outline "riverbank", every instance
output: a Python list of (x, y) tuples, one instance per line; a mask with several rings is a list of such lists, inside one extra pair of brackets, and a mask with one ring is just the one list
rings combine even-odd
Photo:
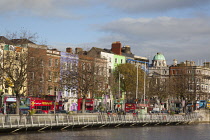
[(210, 123), (210, 110), (208, 109), (202, 109), (194, 111), (199, 114), (200, 118), (199, 116), (198, 121), (200, 123)]

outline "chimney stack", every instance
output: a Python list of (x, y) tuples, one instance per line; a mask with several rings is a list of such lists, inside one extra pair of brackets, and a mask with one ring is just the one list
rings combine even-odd
[(78, 54), (83, 52), (83, 49), (81, 48), (75, 48), (75, 53)]
[(128, 54), (132, 54), (130, 50), (130, 46), (128, 45), (127, 45), (123, 47), (122, 50), (124, 53)]
[(174, 64), (172, 65), (177, 66), (177, 60), (175, 59), (173, 60)]
[(122, 51), (122, 46), (120, 42), (121, 41), (115, 41), (117, 42), (113, 42), (112, 45), (111, 51), (115, 54), (121, 55), (122, 54), (121, 49)]
[(72, 54), (72, 48), (68, 47), (67, 49), (66, 47), (66, 52)]

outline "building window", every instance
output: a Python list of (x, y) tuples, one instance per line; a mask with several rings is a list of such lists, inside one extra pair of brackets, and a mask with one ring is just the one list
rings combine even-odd
[(71, 61), (69, 64), (68, 62), (69, 68), (69, 70), (72, 71), (73, 70)]
[(176, 75), (176, 70), (173, 70), (173, 74)]
[(53, 66), (52, 65), (52, 58), (50, 58), (49, 61), (49, 67)]
[(44, 81), (44, 77), (42, 73), (40, 77), (40, 82), (43, 82)]
[(50, 86), (48, 86), (48, 94), (50, 94), (52, 89), (52, 87)]
[(109, 73), (113, 72), (112, 71), (111, 66), (109, 66)]
[(52, 79), (52, 72), (50, 70), (48, 73), (48, 80), (51, 81)]
[(54, 87), (54, 95), (57, 95), (57, 87)]
[(121, 63), (123, 63), (123, 59), (121, 59)]
[(44, 62), (45, 61), (41, 60), (41, 64), (40, 64), (42, 68), (44, 66)]
[(193, 86), (191, 85), (189, 85), (189, 90), (193, 90)]
[(85, 63), (82, 63), (82, 70), (85, 70)]
[(67, 70), (67, 63), (65, 63), (67, 62), (63, 63), (62, 68), (63, 70)]
[(200, 85), (197, 85), (196, 88), (196, 90), (200, 90)]
[(55, 67), (59, 68), (58, 67), (59, 63), (57, 58), (56, 60), (55, 58)]
[(204, 85), (200, 86), (203, 88), (200, 89), (204, 90)]
[(30, 62), (33, 67), (35, 63), (35, 58), (33, 57), (30, 58), (31, 62)]
[(58, 80), (58, 72), (54, 72), (54, 82), (57, 82)]
[(29, 89), (29, 95), (33, 95), (33, 90), (34, 90), (33, 86), (28, 87)]
[(115, 59), (115, 63), (117, 63), (118, 62), (116, 57)]
[(33, 80), (34, 80), (34, 72), (30, 72), (30, 79)]

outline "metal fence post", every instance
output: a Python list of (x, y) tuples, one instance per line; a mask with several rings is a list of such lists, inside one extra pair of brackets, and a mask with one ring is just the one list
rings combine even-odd
[(24, 124), (25, 122), (25, 128), (27, 123), (27, 118), (25, 116), (25, 120)]
[(4, 129), (4, 125), (5, 121), (2, 116), (2, 125)]
[(67, 122), (69, 126), (69, 115), (67, 115)]
[(31, 120), (31, 124), (33, 127), (33, 118), (34, 117), (30, 116)]
[(58, 118), (56, 114), (56, 123), (58, 126)]
[(38, 124), (40, 127), (39, 115), (38, 117)]
[(52, 127), (52, 117), (50, 117), (50, 122)]

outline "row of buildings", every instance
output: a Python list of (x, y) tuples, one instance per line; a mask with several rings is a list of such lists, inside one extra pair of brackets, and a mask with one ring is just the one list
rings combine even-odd
[[(149, 71), (148, 77), (151, 79), (153, 78), (156, 80), (154, 85), (156, 85), (156, 93), (161, 92), (162, 96), (166, 96), (168, 98), (162, 103), (166, 106), (162, 106), (162, 108), (168, 108), (172, 107), (174, 111), (176, 108), (185, 110), (188, 109), (193, 110), (206, 107), (206, 103), (210, 100), (210, 62), (205, 62), (201, 65), (197, 66), (194, 61), (190, 61), (186, 60), (185, 62), (181, 62), (179, 63), (175, 58), (172, 65), (168, 65), (167, 66), (165, 57), (161, 53), (157, 53), (154, 57), (152, 61), (152, 63), (149, 69), (150, 73)], [(150, 88), (152, 88), (151, 84), (149, 88), (151, 93), (155, 91)], [(157, 85), (159, 86), (157, 89)]]
[[(149, 58), (138, 56), (132, 53), (130, 46), (122, 46), (121, 41), (113, 42), (110, 49), (104, 49), (93, 47), (89, 50), (84, 52), (82, 48), (75, 48), (75, 50), (69, 47), (63, 52), (56, 49), (51, 49), (45, 45), (38, 45), (26, 39), (15, 39), (9, 40), (1, 35), (0, 40), (1, 81), (0, 82), (1, 97), (5, 97), (14, 96), (18, 90), (20, 96), (29, 97), (36, 97), (53, 100), (62, 101), (62, 109), (69, 111), (81, 110), (82, 106), (81, 98), (91, 99), (91, 101), (86, 101), (85, 107), (87, 110), (91, 110), (103, 104), (110, 110), (113, 110), (120, 102), (122, 106), (120, 98), (124, 101), (126, 97), (125, 96), (117, 97), (111, 90), (112, 73), (117, 65), (127, 63), (135, 64), (139, 68), (147, 67), (147, 77), (156, 79), (154, 85), (158, 85), (159, 82), (165, 88), (158, 86), (155, 90), (151, 90), (153, 86), (149, 84), (145, 85), (147, 89), (144, 89), (144, 94), (155, 96), (158, 87), (161, 93), (165, 92), (173, 98), (167, 98), (168, 104), (165, 99), (164, 101), (158, 101), (166, 103), (161, 108), (168, 108), (169, 104), (172, 103), (169, 99), (173, 101), (173, 106), (185, 106), (188, 99), (195, 101), (200, 100), (208, 100), (210, 97), (210, 63), (206, 62), (201, 66), (196, 66), (193, 61), (180, 62), (179, 65), (176, 59), (172, 65), (167, 65), (165, 57), (161, 53), (157, 53), (153, 58), (151, 64), (149, 64)], [(180, 77), (184, 75), (186, 76), (178, 83), (188, 83), (185, 85), (178, 84), (174, 80), (178, 81), (176, 77)], [(181, 92), (190, 96), (183, 95), (181, 99), (180, 94), (176, 96), (177, 92)], [(7, 100), (2, 98), (1, 105), (7, 104)], [(171, 86), (176, 87), (173, 93)], [(169, 84), (167, 83), (176, 83), (176, 84)], [(180, 87), (180, 91), (176, 90)]]
[[(102, 104), (106, 104), (109, 109), (113, 109), (115, 97), (111, 94), (111, 87), (110, 83), (111, 79), (111, 75), (117, 65), (128, 62), (140, 65), (148, 64), (149, 60), (144, 57), (137, 56), (131, 53), (130, 46), (122, 46), (121, 42), (113, 42), (111, 45), (111, 49), (104, 49), (93, 47), (88, 51), (85, 51), (81, 48), (75, 48), (75, 50), (69, 47), (63, 52), (56, 49), (50, 49), (44, 45), (38, 45), (26, 39), (15, 39), (9, 40), (1, 35), (0, 40), (1, 74), (1, 80), (0, 89), (3, 97), (13, 96), (32, 97), (37, 97), (52, 100), (56, 99), (62, 101), (62, 109), (69, 111), (76, 110), (81, 110), (82, 103), (81, 98), (93, 99), (90, 104), (86, 100), (86, 108), (93, 108)], [(1, 105), (8, 101), (2, 98)]]

